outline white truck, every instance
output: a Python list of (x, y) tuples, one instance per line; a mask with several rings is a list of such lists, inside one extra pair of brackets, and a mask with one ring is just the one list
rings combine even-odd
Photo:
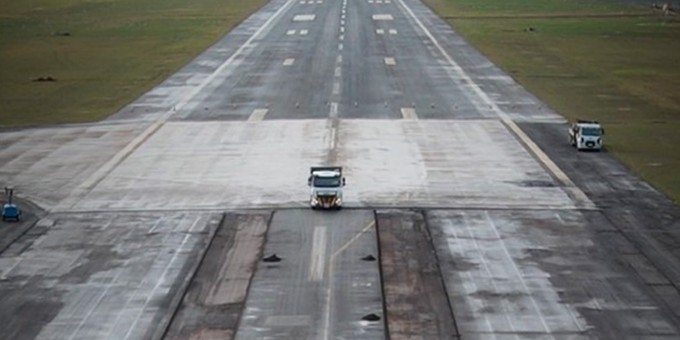
[(569, 130), (569, 138), (570, 144), (579, 150), (601, 150), (603, 143), (602, 137), (604, 134), (604, 130), (599, 122), (590, 120), (577, 120), (577, 122), (572, 124)]
[(343, 188), (346, 182), (342, 174), (342, 167), (334, 166), (319, 166), (310, 168), (310, 175), (308, 179), (308, 185), (310, 188), (310, 205), (312, 209), (322, 208), (325, 209), (341, 209), (343, 202)]

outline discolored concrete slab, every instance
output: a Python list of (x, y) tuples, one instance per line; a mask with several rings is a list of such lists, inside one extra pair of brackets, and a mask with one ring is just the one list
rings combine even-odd
[(618, 261), (615, 250), (602, 241), (582, 214), (577, 211), (431, 211), (428, 215), (435, 246), (454, 313), (462, 338), (482, 338), (499, 335), (512, 336), (534, 335), (579, 338), (625, 338), (646, 337), (671, 338), (679, 336), (677, 324), (657, 295), (625, 265)]
[(245, 301), (250, 281), (260, 258), (271, 212), (229, 212), (225, 216), (200, 265), (163, 339), (231, 339), (235, 333)]
[(376, 222), (379, 233), (380, 251), (380, 261), (382, 272), (382, 281), (389, 334), (391, 339), (457, 339), (459, 335), (450, 305), (449, 297), (444, 287), (437, 257), (432, 246), (432, 241), (422, 212), (383, 210), (376, 213)]
[(41, 234), (27, 235), (33, 242), (26, 247), (15, 248), (23, 242), (17, 242), (0, 256), (0, 315), (5, 321), (2, 335), (13, 339), (26, 338), (53, 339), (76, 338), (148, 338), (162, 334), (183, 291), (220, 219), (220, 215), (186, 213), (160, 214), (115, 214), (50, 216), (52, 223), (39, 227)]

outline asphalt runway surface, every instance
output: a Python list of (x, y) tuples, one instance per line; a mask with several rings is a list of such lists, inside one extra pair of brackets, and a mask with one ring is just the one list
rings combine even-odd
[[(0, 223), (0, 338), (17, 339), (650, 339), (680, 338), (680, 209), (605, 152), (578, 152), (567, 144), (567, 123), (477, 52), (419, 1), (411, 0), (274, 0), (167, 80), (103, 122), (0, 133), (0, 182), (14, 185), (27, 215), (21, 223)], [(340, 164), (348, 177), (343, 211), (309, 210), (306, 180), (310, 165)], [(264, 261), (275, 254), (279, 261)]]

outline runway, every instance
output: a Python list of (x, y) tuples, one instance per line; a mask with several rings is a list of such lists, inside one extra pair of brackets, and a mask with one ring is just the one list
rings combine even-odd
[[(0, 182), (13, 184), (22, 198), (36, 204), (23, 224), (0, 223), (0, 317), (6, 322), (0, 337), (10, 339), (407, 339), (575, 339), (678, 338), (680, 330), (680, 209), (606, 153), (579, 153), (567, 144), (567, 123), (480, 54), (418, 0), (273, 0), (171, 77), (102, 122), (0, 133)], [(343, 211), (309, 210), (306, 180), (310, 165), (341, 164), (347, 177)], [(281, 261), (263, 261), (275, 254)]]

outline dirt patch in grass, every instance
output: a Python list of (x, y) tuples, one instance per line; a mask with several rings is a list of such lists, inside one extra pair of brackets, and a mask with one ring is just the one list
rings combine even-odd
[(680, 69), (676, 63), (680, 51), (680, 16), (666, 16), (650, 7), (611, 1), (569, 1), (551, 0), (521, 1), (489, 0), (482, 2), (471, 0), (423, 0), (478, 49), (530, 91), (568, 119), (590, 118), (602, 121), (607, 129), (606, 148), (653, 185), (671, 197), (676, 203), (680, 201), (680, 139)]
[(166, 78), (267, 2), (266, 0), (125, 0), (42, 0), (26, 1), (0, 0), (0, 66), (0, 128), (93, 121), (106, 117)]

